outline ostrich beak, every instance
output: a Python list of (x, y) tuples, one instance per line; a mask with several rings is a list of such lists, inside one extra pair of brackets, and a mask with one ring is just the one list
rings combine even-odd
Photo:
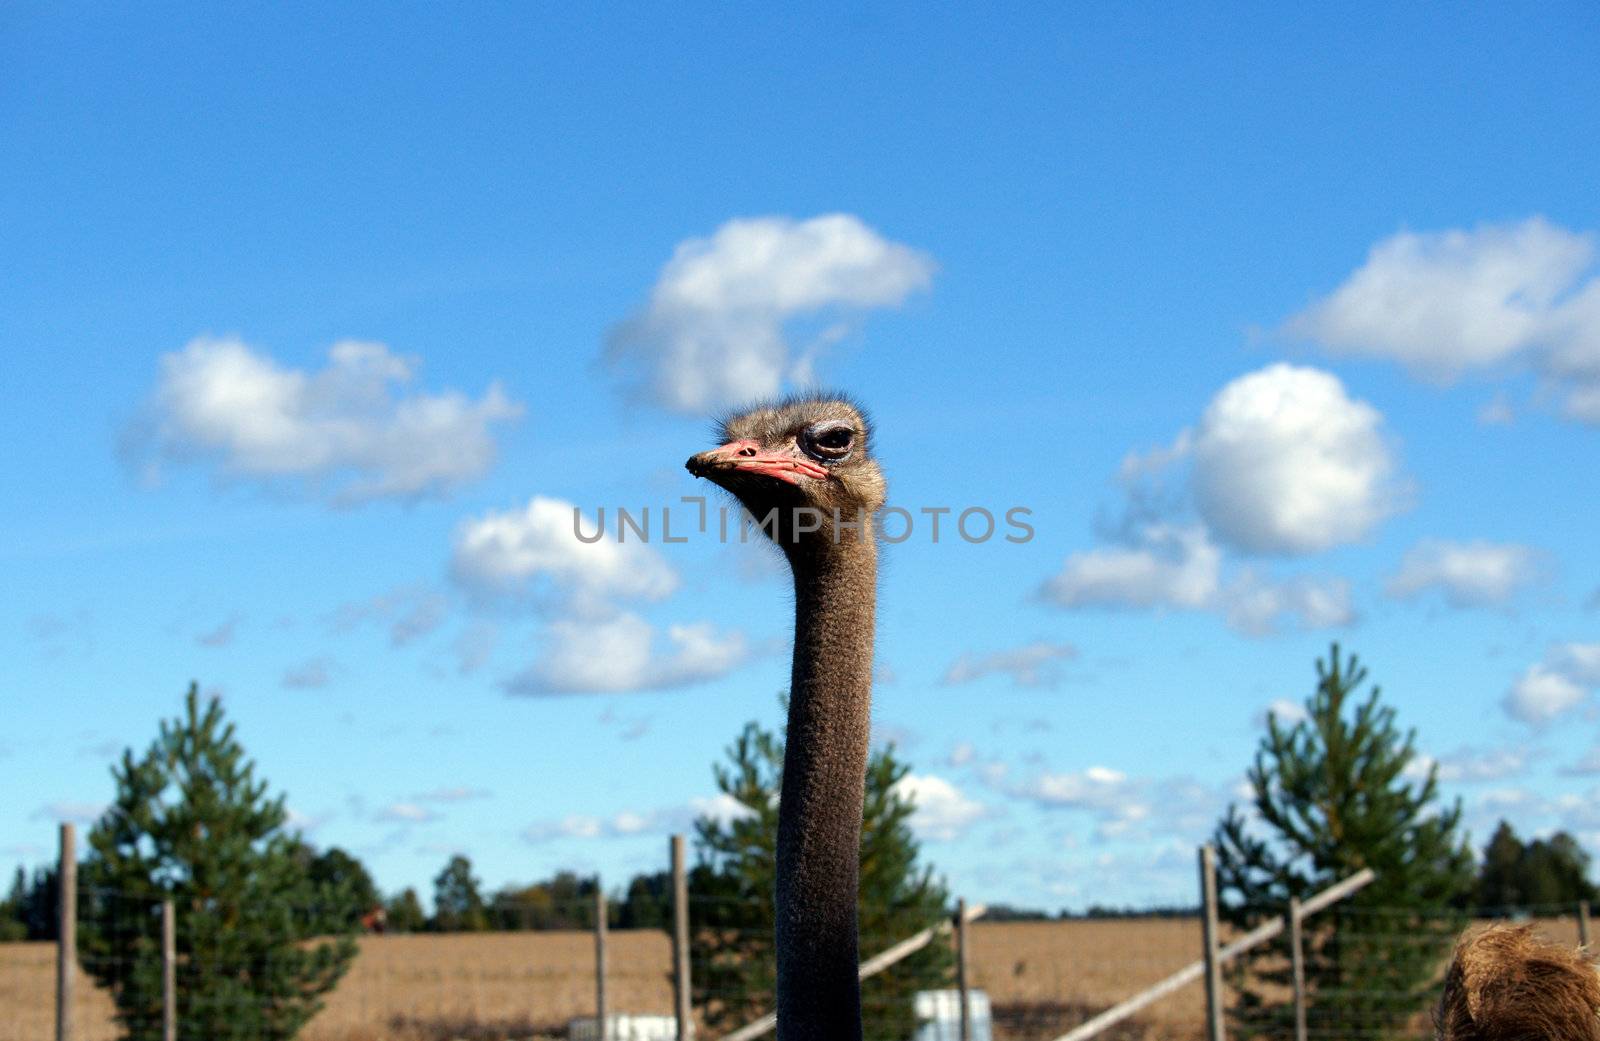
[(802, 477), (824, 480), (830, 477), (826, 468), (809, 460), (779, 451), (764, 451), (757, 441), (747, 439), (731, 442), (714, 449), (694, 455), (687, 460), (686, 468), (692, 475), (718, 481), (718, 475), (733, 472), (747, 472), (760, 474), (798, 486)]

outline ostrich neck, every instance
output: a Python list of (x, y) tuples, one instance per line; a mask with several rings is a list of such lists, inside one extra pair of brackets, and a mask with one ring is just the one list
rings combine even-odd
[(865, 771), (868, 756), (876, 587), (876, 547), (870, 532), (862, 538), (791, 556), (796, 592), (795, 644), (776, 850), (776, 932), (779, 1041), (857, 1041), (862, 1031), (858, 977), (857, 899)]

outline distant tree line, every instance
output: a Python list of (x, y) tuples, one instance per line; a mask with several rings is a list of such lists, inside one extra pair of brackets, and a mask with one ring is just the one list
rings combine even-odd
[[(350, 895), (333, 914), (353, 926), (377, 924), (370, 911), (382, 907), (384, 928), (392, 933), (593, 929), (594, 878), (563, 870), (540, 882), (507, 885), (486, 895), (468, 857), (453, 855), (434, 881), (434, 914), (428, 914), (416, 889), (410, 886), (384, 900), (367, 869), (354, 855), (337, 847), (319, 851), (302, 842), (296, 855), (312, 882)], [(1522, 841), (1510, 823), (1502, 820), (1483, 850), (1473, 888), (1459, 896), (1454, 905), (1473, 914), (1490, 915), (1560, 909), (1586, 899), (1600, 904), (1600, 890), (1590, 880), (1591, 857), (1573, 836), (1561, 830), (1547, 838)], [(55, 866), (37, 866), (31, 873), (18, 866), (5, 899), (0, 899), (0, 942), (56, 939), (57, 890)], [(670, 928), (671, 883), (668, 871), (636, 874), (608, 903), (608, 928)], [(1138, 908), (1093, 904), (1082, 910), (1049, 910), (1003, 903), (988, 905), (984, 920), (993, 922), (1182, 917), (1197, 913), (1195, 904)]]
[[(563, 870), (542, 881), (509, 884), (487, 895), (467, 855), (453, 855), (433, 881), (434, 913), (428, 915), (415, 888), (407, 886), (384, 904), (386, 929), (395, 932), (460, 932), (593, 929), (594, 923), (596, 879)], [(608, 893), (607, 924), (610, 928), (668, 928), (671, 912), (670, 874), (665, 871), (633, 876), (619, 898)]]

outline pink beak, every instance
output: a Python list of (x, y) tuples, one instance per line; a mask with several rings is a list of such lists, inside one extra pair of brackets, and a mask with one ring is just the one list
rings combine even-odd
[(739, 470), (762, 474), (797, 486), (802, 476), (820, 480), (827, 480), (830, 474), (825, 467), (811, 460), (780, 452), (764, 452), (756, 441), (747, 439), (732, 442), (691, 457), (685, 466), (693, 476), (707, 477), (718, 471)]

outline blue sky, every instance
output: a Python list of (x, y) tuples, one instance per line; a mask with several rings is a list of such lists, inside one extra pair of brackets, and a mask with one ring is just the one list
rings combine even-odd
[(1331, 639), (1359, 651), (1482, 838), (1502, 814), (1528, 832), (1567, 827), (1599, 850), (1600, 552), (1592, 536), (1600, 432), (1598, 14), (1586, 5), (1302, 11), (1239, 4), (1192, 12), (813, 7), (806, 13), (527, 7), (49, 9), (24, 3), (1, 13), (0, 436), (4, 442), (0, 859), (43, 860), (59, 818), (85, 819), (110, 797), (109, 761), (126, 744), (142, 749), (192, 679), (222, 694), (248, 748), (314, 841), (357, 850), (387, 889), (426, 881), (459, 849), (492, 886), (574, 867), (614, 879), (665, 864), (666, 834), (716, 807), (710, 766), (746, 720), (778, 721), (791, 609), (781, 572), (757, 549), (714, 543), (575, 546), (558, 519), (703, 493), (680, 468), (721, 406), (813, 377), (868, 402), (897, 504), (1032, 510), (1029, 543), (910, 540), (885, 554), (875, 720), (913, 765), (927, 854), (963, 896), (1055, 907), (1192, 899), (1192, 853), (1235, 792), (1271, 704), (1302, 701)]

